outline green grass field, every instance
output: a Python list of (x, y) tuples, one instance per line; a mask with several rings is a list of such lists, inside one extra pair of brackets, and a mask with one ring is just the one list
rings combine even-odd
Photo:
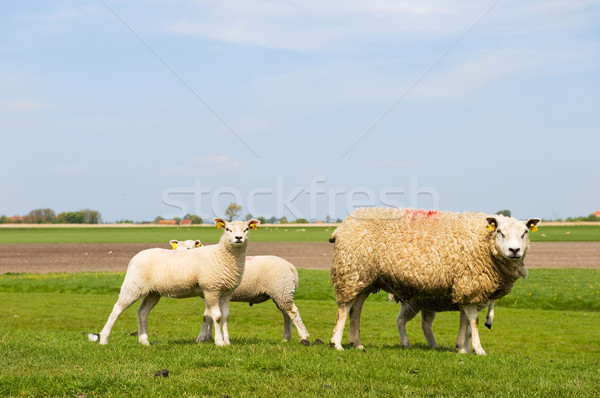
[[(230, 328), (232, 346), (216, 347), (209, 343), (194, 343), (202, 322), (203, 302), (199, 299), (163, 299), (150, 315), (149, 329), (153, 346), (143, 347), (129, 334), (137, 329), (136, 305), (126, 311), (116, 324), (107, 347), (87, 341), (86, 334), (101, 330), (117, 297), (123, 274), (115, 273), (41, 274), (0, 274), (0, 396), (61, 396), (78, 397), (111, 396), (153, 397), (158, 396), (227, 396), (236, 397), (269, 396), (352, 396), (494, 396), (505, 397), (556, 396), (583, 397), (596, 396), (600, 390), (600, 270), (560, 270), (534, 269), (527, 280), (518, 280), (511, 294), (498, 303), (493, 329), (481, 328), (480, 335), (488, 356), (460, 355), (453, 351), (458, 325), (458, 313), (439, 313), (433, 326), (440, 350), (426, 348), (418, 318), (408, 324), (408, 334), (413, 346), (407, 349), (400, 347), (395, 322), (399, 306), (387, 301), (384, 292), (370, 297), (365, 304), (361, 323), (362, 337), (366, 353), (349, 348), (339, 353), (325, 345), (302, 346), (295, 341), (281, 343), (282, 317), (272, 302), (251, 306), (232, 302)], [(300, 270), (300, 286), (296, 295), (296, 303), (313, 340), (318, 338), (328, 343), (336, 311), (335, 302), (327, 271)], [(154, 378), (154, 372), (165, 368), (169, 370), (169, 378)]]
[[(0, 244), (7, 243), (159, 243), (163, 243), (172, 239), (184, 240), (189, 239), (199, 239), (204, 242), (217, 242), (222, 232), (210, 226), (116, 227), (68, 227), (0, 227)], [(282, 226), (272, 227), (261, 227), (252, 233), (250, 239), (257, 242), (327, 242), (335, 227), (308, 226), (304, 227), (292, 226)], [(563, 241), (571, 242), (588, 241), (600, 241), (600, 226), (596, 225), (584, 226), (541, 226), (538, 232), (530, 233), (530, 240), (535, 241), (546, 241), (550, 242)]]

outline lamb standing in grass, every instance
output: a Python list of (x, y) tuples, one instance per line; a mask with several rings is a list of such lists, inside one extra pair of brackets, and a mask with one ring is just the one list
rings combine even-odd
[[(432, 326), (437, 312), (452, 311), (460, 311), (460, 306), (448, 299), (413, 299), (408, 301), (402, 302), (400, 311), (396, 319), (399, 334), (402, 345), (406, 347), (410, 346), (406, 331), (406, 323), (415, 317), (421, 311), (421, 325), (424, 336), (429, 346), (433, 348), (440, 348), (434, 336)], [(459, 331), (456, 342), (456, 347), (462, 347), (469, 348), (471, 331), (470, 327), (467, 323), (466, 327), (459, 327)], [(478, 311), (488, 306), (488, 309), (485, 324), (490, 330), (493, 322), (495, 301), (491, 300), (477, 306)], [(401, 300), (391, 293), (389, 298), (397, 302)], [(461, 320), (462, 325), (465, 320)]]
[[(240, 284), (234, 291), (231, 297), (231, 301), (238, 302), (247, 302), (251, 305), (272, 299), (284, 317), (283, 340), (288, 341), (292, 336), (292, 321), (295, 326), (302, 344), (309, 345), (309, 334), (303, 323), (298, 310), (293, 300), (299, 280), (297, 271), (293, 264), (277, 256), (262, 255), (264, 256), (251, 256), (246, 258), (245, 270)], [(197, 340), (198, 342), (212, 339), (212, 320), (210, 312), (206, 307), (202, 328)], [(201, 246), (200, 241), (189, 240), (184, 242), (179, 242), (173, 247), (177, 250), (186, 250)]]
[[(477, 326), (478, 318), (478, 306), (508, 294), (517, 278), (528, 276), (523, 261), (528, 249), (528, 229), (534, 230), (541, 219), (533, 218), (525, 222), (502, 216), (487, 216), (483, 213), (426, 212), (422, 211), (379, 208), (362, 208), (353, 212), (332, 235), (330, 241), (335, 242), (335, 253), (330, 275), (335, 290), (338, 307), (336, 320), (331, 339), (331, 345), (342, 351), (341, 341), (346, 319), (350, 312), (349, 340), (356, 348), (363, 348), (360, 339), (360, 314), (364, 301), (370, 293), (382, 289), (406, 301), (414, 299), (442, 299), (459, 305), (461, 310), (461, 322), (459, 335), (468, 324), (471, 328), (473, 350), (480, 355), (485, 355), (479, 339)], [(457, 342), (459, 353), (468, 352), (463, 343)]]
[(215, 345), (230, 345), (227, 322), (229, 318), (229, 302), (232, 292), (240, 283), (245, 265), (249, 228), (255, 229), (260, 222), (256, 220), (245, 222), (237, 221), (229, 223), (219, 218), (214, 218), (217, 228), (223, 228), (224, 232), (218, 244), (186, 251), (159, 249), (148, 249), (139, 253), (130, 261), (118, 299), (106, 324), (100, 333), (100, 344), (107, 344), (109, 335), (114, 324), (122, 312), (132, 305), (138, 299), (142, 298), (138, 313), (138, 341), (144, 345), (149, 345), (147, 330), (147, 319), (149, 313), (162, 297), (182, 298), (198, 296), (204, 297), (207, 306), (215, 325)]

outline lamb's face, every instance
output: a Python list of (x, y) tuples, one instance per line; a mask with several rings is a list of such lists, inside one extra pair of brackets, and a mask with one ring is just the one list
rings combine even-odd
[(249, 229), (256, 229), (258, 224), (261, 223), (257, 220), (251, 220), (247, 222), (237, 221), (227, 222), (219, 218), (215, 218), (214, 220), (217, 225), (217, 228), (224, 228), (224, 233), (221, 239), (234, 247), (241, 247), (247, 244)]
[(524, 222), (512, 218), (499, 216), (497, 217), (487, 217), (488, 229), (495, 234), (495, 245), (498, 252), (504, 258), (514, 261), (522, 259), (527, 250), (529, 241), (528, 234), (530, 230), (537, 231), (537, 225), (541, 220), (537, 218), (533, 218)]
[(171, 244), (173, 249), (176, 250), (186, 250), (193, 249), (199, 247), (203, 246), (202, 245), (200, 240), (189, 240), (183, 241), (171, 240), (169, 243)]

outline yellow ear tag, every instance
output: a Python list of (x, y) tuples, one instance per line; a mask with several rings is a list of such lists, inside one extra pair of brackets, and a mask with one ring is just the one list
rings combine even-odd
[(529, 227), (532, 232), (534, 232), (538, 231), (538, 229), (536, 225), (532, 224), (531, 223), (530, 227)]
[(177, 243), (172, 243), (172, 248), (173, 250), (177, 250)]
[(250, 224), (250, 228), (254, 230), (257, 230), (257, 224), (253, 223), (254, 224)]
[(218, 228), (216, 229), (220, 229), (226, 226), (225, 225), (223, 222), (222, 222), (218, 222), (216, 227)]
[(196, 242), (195, 247), (201, 247), (202, 246), (200, 242)]
[(495, 229), (495, 225), (497, 225), (493, 222), (491, 223), (487, 226), (487, 228), (488, 230), (493, 232)]

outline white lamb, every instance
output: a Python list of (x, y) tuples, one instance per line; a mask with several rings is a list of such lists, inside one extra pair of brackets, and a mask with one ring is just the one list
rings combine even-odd
[[(306, 345), (310, 344), (308, 340), (309, 334), (303, 323), (298, 310), (293, 300), (299, 280), (297, 271), (293, 264), (278, 256), (247, 256), (245, 270), (240, 285), (235, 289), (231, 297), (231, 301), (238, 302), (247, 302), (251, 305), (272, 299), (284, 317), (283, 340), (288, 341), (292, 336), (292, 321), (300, 337), (300, 343)], [(198, 342), (212, 339), (212, 320), (210, 312), (205, 308), (204, 318), (202, 328), (197, 340)], [(186, 250), (196, 248), (199, 241), (188, 240), (184, 242), (179, 242), (173, 247), (177, 250)]]
[[(478, 334), (478, 307), (509, 293), (518, 278), (528, 276), (523, 262), (529, 246), (528, 230), (536, 230), (540, 219), (532, 218), (524, 222), (500, 215), (491, 216), (481, 213), (460, 213), (379, 208), (363, 208), (355, 211), (335, 230), (330, 239), (336, 246), (330, 277), (335, 289), (338, 309), (330, 344), (339, 350), (343, 349), (341, 342), (346, 319), (350, 313), (350, 341), (356, 348), (363, 348), (360, 339), (360, 315), (363, 303), (370, 293), (381, 289), (394, 294), (404, 301), (427, 299), (443, 300), (453, 304), (458, 304), (461, 311), (460, 335), (467, 336), (467, 325), (471, 328), (473, 350), (479, 355), (485, 355)], [(457, 341), (459, 353), (466, 353), (469, 349), (463, 345), (466, 340)]]
[(180, 298), (203, 296), (215, 325), (215, 344), (219, 346), (230, 344), (228, 329), (229, 309), (229, 302), (232, 292), (240, 283), (245, 265), (249, 228), (255, 229), (260, 222), (256, 220), (227, 222), (219, 218), (214, 218), (217, 228), (223, 228), (224, 232), (218, 244), (189, 251), (182, 251), (162, 249), (150, 249), (142, 251), (133, 257), (129, 264), (117, 303), (115, 304), (106, 324), (100, 333), (100, 344), (107, 344), (109, 335), (114, 324), (122, 312), (132, 305), (138, 299), (142, 298), (138, 313), (138, 339), (141, 344), (148, 345), (147, 322), (149, 312), (158, 302), (162, 296)]

